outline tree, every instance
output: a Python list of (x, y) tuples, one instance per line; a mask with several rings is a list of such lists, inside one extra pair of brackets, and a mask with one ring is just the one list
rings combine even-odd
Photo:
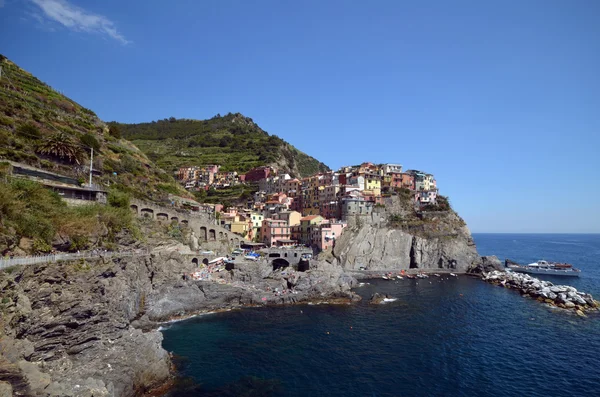
[(100, 144), (96, 138), (96, 137), (90, 134), (85, 134), (80, 137), (80, 141), (85, 145), (88, 147), (92, 148), (97, 152), (99, 152), (100, 148)]
[(109, 135), (117, 139), (120, 139), (121, 137), (121, 132), (119, 127), (115, 124), (111, 124), (109, 127)]
[(63, 132), (52, 135), (49, 139), (47, 139), (39, 144), (36, 150), (38, 153), (62, 159), (72, 163), (80, 164), (84, 157), (84, 152), (81, 146), (78, 145), (70, 136)]

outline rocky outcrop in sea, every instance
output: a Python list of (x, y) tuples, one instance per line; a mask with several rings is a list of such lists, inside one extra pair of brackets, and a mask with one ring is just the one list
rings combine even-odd
[(482, 274), (482, 280), (507, 288), (517, 289), (524, 297), (530, 297), (542, 302), (565, 309), (574, 310), (579, 316), (584, 316), (586, 311), (596, 310), (600, 310), (600, 302), (596, 301), (591, 294), (584, 293), (579, 291), (573, 287), (565, 285), (555, 285), (548, 281), (543, 281), (524, 273), (500, 271), (496, 270)]

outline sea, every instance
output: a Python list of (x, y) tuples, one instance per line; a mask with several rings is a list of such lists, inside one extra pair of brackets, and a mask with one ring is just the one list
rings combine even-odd
[[(356, 289), (364, 301), (350, 305), (310, 305), (252, 308), (200, 316), (169, 325), (163, 329), (165, 349), (173, 353), (180, 379), (168, 396), (514, 396), (600, 396), (600, 313), (584, 318), (521, 296), (516, 291), (502, 288), (465, 276), (445, 277), (419, 280), (367, 280), (365, 285)], [(571, 263), (582, 271), (580, 278), (539, 277), (556, 283), (571, 285), (600, 299), (600, 234), (473, 234), (480, 255), (496, 255), (502, 260), (508, 258), (520, 263), (530, 263), (540, 259)], [(393, 297), (384, 304), (370, 305), (367, 300), (375, 291)]]

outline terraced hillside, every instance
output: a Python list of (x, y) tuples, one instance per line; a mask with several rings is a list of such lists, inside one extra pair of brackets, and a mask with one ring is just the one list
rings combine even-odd
[(130, 140), (158, 165), (168, 171), (175, 171), (179, 166), (217, 164), (222, 166), (221, 170), (243, 172), (258, 166), (269, 165), (298, 177), (306, 176), (329, 169), (326, 165), (302, 152), (275, 135), (270, 135), (259, 127), (253, 120), (238, 113), (222, 116), (218, 115), (208, 120), (195, 120), (171, 118), (148, 123), (132, 124), (109, 123), (119, 127), (124, 137)]
[(24, 163), (85, 181), (89, 172), (90, 152), (94, 149), (94, 168), (97, 172), (94, 183), (108, 185), (138, 197), (162, 201), (168, 192), (186, 194), (173, 179), (171, 175), (154, 165), (143, 152), (129, 142), (120, 138), (120, 132), (115, 128), (111, 128), (98, 118), (94, 112), (78, 104), (50, 87), (0, 54), (0, 64), (2, 71), (0, 82), (0, 160), (5, 159)]

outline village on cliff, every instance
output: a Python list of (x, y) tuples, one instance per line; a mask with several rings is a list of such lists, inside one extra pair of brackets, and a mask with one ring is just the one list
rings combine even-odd
[(402, 166), (398, 164), (375, 164), (366, 162), (360, 165), (343, 167), (338, 170), (315, 174), (301, 179), (293, 178), (288, 173), (279, 173), (274, 168), (267, 166), (257, 167), (243, 174), (235, 172), (219, 172), (219, 165), (181, 167), (176, 174), (178, 180), (190, 191), (207, 190), (211, 188), (220, 189), (240, 184), (258, 184), (258, 190), (245, 205), (224, 208), (222, 204), (200, 204), (175, 198), (173, 204), (185, 206), (193, 211), (212, 212), (220, 225), (243, 237), (266, 246), (279, 247), (306, 245), (321, 251), (331, 248), (347, 226), (349, 218), (357, 216), (369, 216), (375, 206), (383, 205), (383, 198), (402, 188), (413, 201), (415, 208), (419, 209), (436, 204), (438, 189), (433, 175), (415, 170), (402, 171)]

